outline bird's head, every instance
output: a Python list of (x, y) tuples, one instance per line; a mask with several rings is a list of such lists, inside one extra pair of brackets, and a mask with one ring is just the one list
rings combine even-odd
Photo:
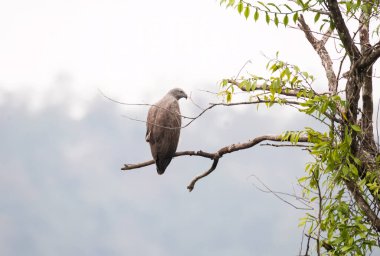
[(175, 89), (171, 89), (168, 93), (169, 94), (176, 98), (178, 100), (182, 98), (186, 98), (186, 100), (188, 96), (187, 95), (182, 89), (178, 88), (173, 88)]

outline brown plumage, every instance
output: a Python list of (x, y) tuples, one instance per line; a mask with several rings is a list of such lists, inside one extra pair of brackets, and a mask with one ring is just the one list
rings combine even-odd
[(162, 175), (171, 161), (175, 152), (176, 152), (180, 134), (181, 121), (180, 110), (178, 100), (182, 98), (187, 98), (186, 94), (182, 89), (174, 88), (167, 93), (162, 99), (152, 106), (149, 109), (147, 120), (147, 124), (146, 141), (149, 142), (152, 155), (155, 161), (158, 174)]

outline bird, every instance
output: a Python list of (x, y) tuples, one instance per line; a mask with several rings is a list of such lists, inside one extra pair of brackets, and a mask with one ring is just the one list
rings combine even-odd
[(163, 98), (149, 108), (146, 125), (147, 127), (145, 140), (150, 144), (151, 153), (156, 165), (157, 172), (160, 176), (163, 174), (170, 163), (176, 151), (180, 135), (181, 125), (181, 115), (178, 101), (182, 98), (187, 98), (187, 94), (181, 88), (173, 88)]

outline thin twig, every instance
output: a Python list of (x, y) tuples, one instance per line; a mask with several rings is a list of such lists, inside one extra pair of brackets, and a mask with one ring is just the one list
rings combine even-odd
[(167, 129), (182, 129), (187, 127), (193, 122), (200, 117), (206, 112), (211, 109), (217, 106), (230, 106), (249, 105), (271, 103), (283, 104), (288, 105), (297, 105), (301, 104), (301, 103), (297, 101), (293, 101), (285, 99), (281, 99), (273, 101), (274, 100), (264, 100), (260, 98), (258, 98), (254, 101), (237, 102), (231, 103), (210, 103), (209, 107), (208, 107), (204, 109), (197, 115), (193, 117), (186, 117), (186, 118), (191, 120), (184, 125), (180, 127), (168, 127), (159, 125), (143, 120), (131, 117), (126, 115), (121, 115), (124, 117), (130, 120), (145, 123), (151, 124), (155, 126)]
[(190, 98), (190, 100), (193, 104), (194, 105), (199, 109), (202, 110), (204, 110), (204, 108), (202, 108), (199, 104), (195, 103), (195, 102), (192, 98), (192, 92), (190, 92), (189, 100)]
[(309, 148), (310, 146), (311, 145), (297, 144), (276, 144), (270, 143), (266, 143), (264, 144), (260, 144), (260, 146), (264, 146), (279, 147), (296, 147)]
[(281, 192), (277, 192), (272, 190), (263, 182), (255, 175), (253, 174), (248, 177), (253, 177), (263, 186), (268, 190), (266, 191), (260, 188), (253, 183), (251, 184), (254, 186), (259, 190), (265, 193), (270, 193), (272, 194), (280, 200), (285, 203), (289, 205), (298, 210), (313, 210), (313, 208), (302, 202), (301, 203), (306, 206), (307, 206), (307, 208), (301, 207), (299, 207), (291, 203), (279, 195), (284, 195), (293, 197), (299, 200), (299, 197), (295, 195), (292, 195), (287, 193)]
[(247, 64), (251, 64), (252, 63), (251, 60), (247, 60), (236, 75), (235, 78), (235, 80), (238, 79), (239, 76), (241, 72), (246, 66)]
[(302, 254), (302, 248), (304, 239), (304, 235), (306, 227), (306, 225), (304, 225), (301, 238), (301, 243), (299, 252), (299, 256), (303, 255)]
[(322, 216), (322, 211), (323, 199), (321, 190), (320, 185), (320, 177), (316, 175), (314, 171), (312, 173), (312, 177), (313, 177), (315, 181), (317, 186), (318, 196), (318, 227), (316, 243), (317, 241), (317, 255), (319, 256), (321, 255), (320, 248), (321, 250), (320, 241), (321, 234)]
[(308, 254), (310, 246), (310, 242), (311, 236), (309, 236), (306, 234), (304, 235), (307, 237), (308, 237), (306, 249), (305, 254), (305, 256), (306, 256), (310, 255)]
[(109, 100), (116, 103), (123, 105), (132, 106), (148, 106), (153, 107), (151, 106), (161, 109), (163, 109), (173, 114), (181, 116), (182, 118), (189, 119), (194, 119), (191, 117), (185, 116), (178, 113), (174, 112), (162, 107), (158, 106), (154, 104), (142, 103), (128, 103), (119, 101), (111, 98), (106, 95), (98, 88), (99, 93), (104, 97)]

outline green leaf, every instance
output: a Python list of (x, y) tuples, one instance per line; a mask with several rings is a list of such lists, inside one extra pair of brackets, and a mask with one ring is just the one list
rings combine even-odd
[(278, 27), (279, 21), (277, 14), (275, 14), (274, 22), (277, 27)]
[(317, 22), (319, 19), (321, 14), (319, 13), (321, 12), (317, 12), (315, 16), (314, 17), (314, 22)]
[(297, 180), (299, 181), (297, 182), (302, 183), (309, 179), (309, 177), (305, 176), (306, 177), (302, 177)]
[(225, 87), (228, 83), (228, 79), (223, 79), (220, 84), (221, 87)]
[(254, 21), (257, 21), (259, 17), (259, 13), (257, 8), (254, 14)]
[(353, 5), (353, 3), (349, 1), (346, 1), (346, 7), (347, 13), (350, 13)]
[(236, 0), (229, 0), (229, 1), (226, 7), (229, 7), (234, 5), (235, 1)]
[(300, 223), (299, 221), (298, 227), (300, 227), (305, 226), (305, 225), (308, 220), (308, 218), (306, 217), (302, 217), (304, 218), (300, 218)]
[(226, 90), (227, 95), (226, 93), (226, 99), (227, 103), (230, 103), (232, 99), (232, 95), (231, 92), (227, 91)]
[(244, 5), (243, 7), (243, 3), (244, 2), (240, 1), (237, 6), (237, 9), (240, 15), (242, 13), (243, 9)]
[(288, 15), (285, 15), (284, 19), (283, 20), (283, 21), (285, 28), (287, 26), (289, 22), (289, 18)]
[(342, 252), (346, 252), (352, 249), (352, 247), (347, 245), (348, 246), (343, 246), (341, 250)]
[(239, 85), (239, 89), (240, 87), (243, 91), (245, 89), (248, 93), (251, 89), (251, 85), (249, 80), (243, 80)]
[(346, 176), (347, 176), (349, 172), (349, 168), (346, 166), (348, 165), (344, 165), (342, 168), (343, 175)]
[(247, 5), (245, 9), (244, 14), (244, 15), (247, 20), (250, 14), (250, 7)]
[(264, 7), (267, 11), (271, 11), (270, 10), (266, 5), (266, 4), (260, 1), (257, 2)]
[(273, 3), (267, 3), (267, 5), (272, 6), (277, 9), (278, 12), (281, 13), (281, 11), (277, 5)]
[(254, 91), (255, 90), (257, 85), (257, 81), (256, 80), (253, 80), (252, 84), (251, 82), (251, 91)]
[(267, 11), (266, 14), (266, 23), (269, 24), (270, 22), (270, 17)]
[(272, 69), (272, 73), (273, 73), (279, 69), (281, 67), (276, 63), (274, 63), (270, 68), (271, 71)]
[(360, 126), (356, 125), (351, 125), (351, 127), (354, 131), (359, 132), (361, 132), (361, 130)]
[(312, 202), (316, 200), (317, 199), (319, 198), (316, 196), (314, 198), (313, 196), (310, 200), (310, 202)]
[(323, 114), (327, 111), (328, 107), (328, 102), (323, 102), (321, 108), (320, 109), (320, 113)]
[(359, 167), (362, 163), (360, 159), (353, 156), (351, 156), (351, 157), (355, 163), (355, 165), (356, 163)]
[(293, 12), (292, 8), (288, 5), (286, 4), (283, 5), (291, 12)]
[(325, 26), (326, 23), (324, 23), (320, 26), (319, 30), (322, 31), (324, 26)]
[(297, 23), (299, 15), (298, 12), (295, 12), (293, 15), (293, 22), (296, 23)]
[(349, 164), (350, 169), (356, 178), (357, 176), (358, 178), (358, 170), (355, 165), (354, 165), (350, 163)]

